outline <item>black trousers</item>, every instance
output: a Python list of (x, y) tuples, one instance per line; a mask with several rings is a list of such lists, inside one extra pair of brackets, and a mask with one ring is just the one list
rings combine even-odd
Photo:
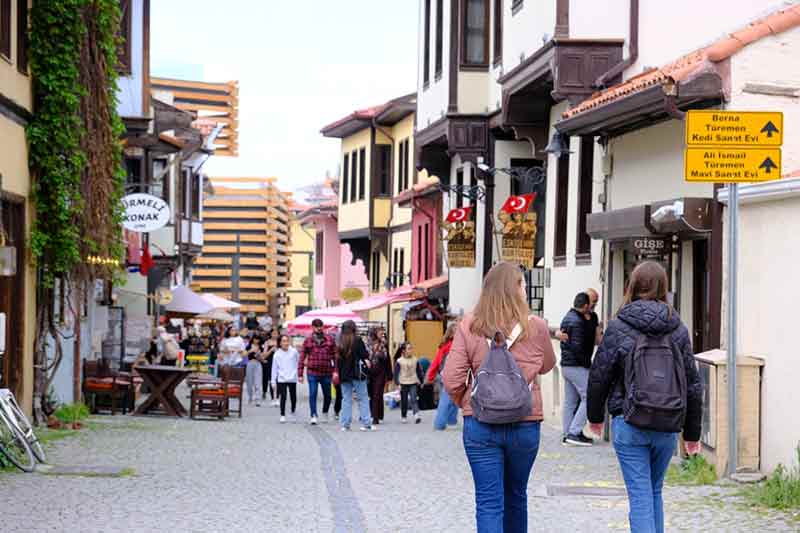
[(339, 385), (335, 385), (335, 391), (336, 395), (334, 403), (334, 413), (338, 416), (341, 411), (342, 407), (342, 391), (340, 383)]
[(279, 382), (277, 385), (279, 400), (280, 398), (280, 410), (281, 416), (285, 416), (287, 391), (291, 400), (291, 413), (294, 414), (296, 410), (297, 398), (297, 383), (283, 383)]
[(269, 392), (270, 398), (273, 401), (275, 397), (275, 392), (271, 380), (272, 368), (271, 361), (267, 362), (262, 362), (262, 399), (266, 399), (267, 392)]

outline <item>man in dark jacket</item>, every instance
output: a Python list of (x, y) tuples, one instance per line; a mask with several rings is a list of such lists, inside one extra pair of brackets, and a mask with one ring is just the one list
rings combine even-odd
[(590, 330), (587, 318), (590, 308), (590, 299), (588, 294), (582, 292), (575, 296), (573, 307), (563, 319), (560, 328), (561, 334), (561, 365), (565, 389), (562, 421), (563, 435), (562, 442), (567, 445), (582, 446), (592, 446), (593, 440), (582, 434), (586, 421), (586, 399), (589, 371), (595, 339), (593, 335), (586, 335)]

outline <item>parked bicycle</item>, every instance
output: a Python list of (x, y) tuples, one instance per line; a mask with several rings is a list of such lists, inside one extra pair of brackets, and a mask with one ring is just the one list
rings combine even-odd
[(17, 402), (12, 392), (8, 389), (0, 389), (0, 453), (10, 462), (20, 469), (26, 472), (33, 472), (37, 460), (42, 463), (46, 462), (45, 452), (30, 423)]

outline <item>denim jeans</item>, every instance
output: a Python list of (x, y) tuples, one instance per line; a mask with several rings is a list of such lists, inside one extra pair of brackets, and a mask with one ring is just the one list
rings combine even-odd
[(353, 392), (355, 391), (359, 407), (359, 419), (363, 427), (371, 427), (372, 424), (366, 380), (353, 380), (352, 382), (341, 382), (342, 400), (342, 410), (340, 414), (340, 420), (342, 427), (349, 428), (352, 420), (352, 414)]
[(540, 422), (526, 422), (498, 425), (483, 424), (471, 416), (464, 416), (463, 442), (475, 485), (477, 533), (527, 533), (527, 483), (538, 451), (540, 439)]
[(587, 421), (587, 406), (586, 402), (589, 373), (589, 369), (577, 366), (563, 366), (562, 370), (565, 392), (562, 419), (563, 436), (583, 434), (582, 433)]
[(322, 413), (327, 414), (330, 408), (331, 400), (331, 376), (318, 376), (310, 374), (307, 375), (309, 390), (310, 414), (311, 417), (317, 417), (317, 395), (318, 385), (322, 388), (323, 398), (323, 404)]
[(625, 482), (629, 500), (629, 520), (632, 533), (664, 533), (664, 521), (662, 491), (664, 477), (676, 447), (676, 434), (645, 430), (640, 429), (625, 422), (624, 417), (616, 416), (612, 421), (613, 443)]
[(456, 425), (458, 420), (458, 406), (451, 400), (443, 386), (440, 390), (439, 401), (433, 425), (435, 430), (445, 430), (447, 425)]

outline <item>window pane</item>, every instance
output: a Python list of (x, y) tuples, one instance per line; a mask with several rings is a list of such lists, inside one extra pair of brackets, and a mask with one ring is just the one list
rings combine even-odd
[(11, 0), (0, 0), (0, 53), (10, 59), (11, 55)]
[(555, 254), (556, 257), (566, 257), (567, 219), (568, 186), (569, 178), (569, 154), (564, 154), (558, 158), (557, 181), (556, 213)]
[(347, 203), (349, 199), (349, 155), (345, 153), (343, 162), (342, 191), (342, 203)]
[(436, 7), (436, 45), (435, 68), (436, 75), (441, 75), (443, 68), (443, 0), (437, 0)]
[(357, 172), (358, 168), (357, 164), (358, 154), (355, 150), (351, 154), (351, 180), (350, 201), (352, 202), (356, 201), (357, 177)]
[(359, 200), (365, 199), (365, 168), (366, 152), (365, 148), (361, 148), (359, 156), (359, 191), (358, 196)]
[(488, 0), (467, 0), (466, 28), (465, 32), (466, 40), (466, 62), (470, 64), (478, 64), (485, 63), (486, 59), (485, 40), (486, 25), (487, 23), (486, 19), (485, 2)]

